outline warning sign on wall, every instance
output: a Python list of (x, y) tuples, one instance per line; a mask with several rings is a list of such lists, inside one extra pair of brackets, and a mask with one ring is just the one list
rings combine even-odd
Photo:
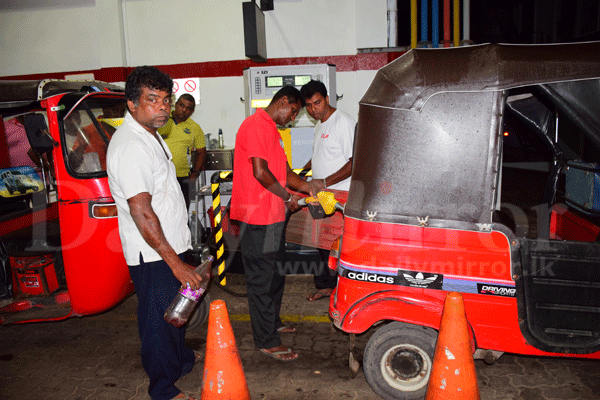
[(196, 104), (200, 104), (200, 99), (199, 78), (184, 78), (180, 79), (173, 79), (173, 91), (176, 101), (182, 94), (186, 93), (191, 94), (194, 98)]

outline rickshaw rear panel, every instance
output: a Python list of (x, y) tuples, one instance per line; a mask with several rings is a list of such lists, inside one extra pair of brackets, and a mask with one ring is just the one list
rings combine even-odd
[[(449, 291), (462, 294), (475, 356), (493, 353), (494, 360), (502, 352), (546, 356), (600, 358), (600, 292), (600, 214), (593, 205), (600, 195), (593, 184), (600, 160), (600, 69), (600, 42), (554, 45), (484, 45), (445, 49), (413, 49), (379, 70), (360, 103), (353, 159), (352, 179), (344, 214), (345, 219), (339, 249), (331, 252), (329, 265), (338, 271), (338, 283), (328, 311), (337, 327), (352, 334), (375, 330), (366, 348), (378, 355), (366, 354), (365, 375), (372, 388), (384, 398), (419, 398), (422, 388), (389, 367), (392, 355), (405, 361), (422, 360), (411, 364), (420, 376), (428, 376), (433, 353), (427, 344), (440, 325), (443, 303)], [(586, 179), (565, 185), (565, 179)]]
[[(83, 316), (105, 311), (115, 306), (132, 293), (133, 287), (121, 248), (116, 215), (111, 209), (114, 205), (109, 189), (103, 160), (110, 135), (104, 132), (108, 123), (115, 127), (123, 117), (125, 102), (122, 89), (114, 85), (94, 81), (76, 82), (47, 80), (39, 82), (0, 82), (5, 89), (0, 96), (0, 110), (3, 116), (25, 114), (25, 127), (31, 146), (40, 154), (48, 153), (52, 170), (42, 170), (47, 181), (54, 185), (56, 198), (41, 200), (44, 204), (29, 210), (22, 210), (20, 216), (13, 214), (4, 216), (5, 221), (0, 224), (0, 236), (6, 249), (13, 254), (20, 245), (10, 237), (12, 226), (26, 226), (36, 221), (48, 221), (49, 217), (59, 225), (59, 247), (47, 250), (47, 254), (57, 258), (60, 288), (45, 298), (16, 293), (18, 301), (3, 308), (3, 312), (8, 312), (2, 322), (20, 322), (63, 319), (69, 316)], [(85, 150), (83, 157), (95, 161), (84, 165), (88, 170), (75, 166), (72, 155), (78, 146)], [(35, 229), (27, 240), (39, 243), (40, 236), (49, 230)], [(37, 308), (43, 316), (20, 317), (13, 315), (16, 310), (31, 314)], [(102, 136), (101, 147), (92, 148), (91, 135)], [(96, 214), (97, 206), (105, 211)], [(44, 208), (45, 212), (35, 210)]]

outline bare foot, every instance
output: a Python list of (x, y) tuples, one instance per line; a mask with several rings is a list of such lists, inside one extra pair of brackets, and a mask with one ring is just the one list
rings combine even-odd
[(294, 353), (291, 349), (283, 345), (267, 349), (259, 349), (262, 353), (281, 361), (291, 361), (298, 358), (298, 354)]
[(321, 299), (329, 299), (333, 291), (334, 290), (330, 288), (326, 288), (324, 289), (320, 289), (316, 291), (311, 295), (307, 296), (307, 300), (312, 302)]

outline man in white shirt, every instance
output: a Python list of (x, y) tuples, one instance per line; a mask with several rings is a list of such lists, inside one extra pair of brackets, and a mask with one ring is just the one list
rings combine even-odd
[(142, 363), (150, 379), (148, 393), (152, 399), (190, 398), (173, 385), (180, 377), (190, 372), (201, 354), (185, 347), (185, 327), (177, 328), (165, 321), (163, 315), (182, 285), (188, 285), (194, 290), (200, 287), (202, 279), (192, 266), (184, 262), (184, 253), (191, 248), (191, 234), (187, 224), (187, 212), (183, 195), (176, 178), (175, 168), (169, 148), (156, 131), (167, 123), (171, 109), (172, 79), (154, 67), (137, 67), (127, 78), (125, 92), (128, 110), (124, 123), (114, 133), (107, 151), (107, 169), (109, 186), (118, 210), (119, 232), (125, 257), (138, 298), (138, 328), (141, 341), (141, 352)]
[[(317, 121), (313, 145), (313, 155), (304, 168), (312, 169), (312, 178), (310, 184), (315, 192), (330, 189), (348, 191), (350, 186), (350, 178), (352, 166), (352, 155), (356, 122), (347, 114), (330, 105), (326, 87), (322, 82), (312, 80), (301, 88), (301, 92), (306, 102), (306, 110), (311, 117)], [(336, 285), (336, 276), (331, 274), (327, 264), (330, 249), (319, 249), (322, 262), (314, 278), (317, 291), (306, 297), (310, 302), (323, 298), (329, 298)]]

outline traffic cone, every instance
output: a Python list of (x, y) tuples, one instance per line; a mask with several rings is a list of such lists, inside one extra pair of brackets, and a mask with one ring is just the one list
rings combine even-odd
[(430, 377), (426, 396), (426, 400), (446, 400), (450, 399), (471, 400), (479, 400), (480, 397), (470, 339), (469, 340), (468, 326), (462, 296), (456, 292), (451, 292), (446, 296), (439, 333), (436, 346), (432, 370)]
[(211, 301), (209, 316), (208, 329), (201, 400), (250, 400), (250, 396), (240, 357), (231, 326), (225, 302), (221, 300)]

